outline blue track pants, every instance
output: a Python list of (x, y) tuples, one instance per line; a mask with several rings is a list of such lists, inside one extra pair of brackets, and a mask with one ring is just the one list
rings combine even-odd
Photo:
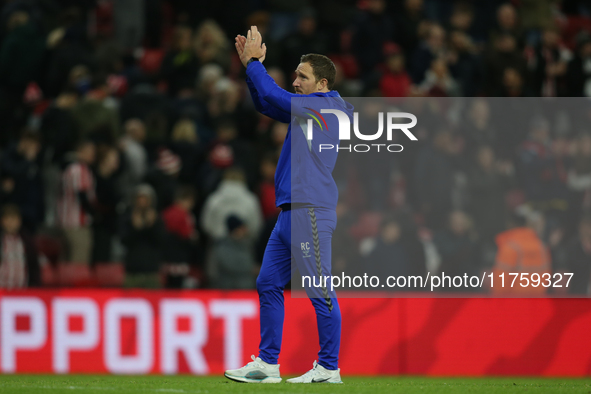
[[(281, 212), (267, 245), (264, 255), (262, 266), (257, 281), (257, 287), (260, 303), (260, 320), (261, 340), (259, 348), (259, 357), (267, 363), (276, 364), (281, 348), (284, 317), (284, 299), (283, 290), (291, 278), (292, 258), (300, 274), (318, 278), (320, 270), (323, 276), (331, 276), (331, 238), (336, 225), (336, 211), (320, 208), (295, 208), (291, 210)], [(338, 302), (333, 291), (315, 288), (316, 293), (309, 293), (316, 313), (320, 348), (318, 356), (318, 363), (327, 369), (334, 370), (338, 368), (341, 328), (341, 316)]]

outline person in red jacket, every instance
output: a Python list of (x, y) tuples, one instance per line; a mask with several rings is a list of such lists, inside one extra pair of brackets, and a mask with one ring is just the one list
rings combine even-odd
[(385, 64), (385, 71), (381, 78), (379, 83), (381, 92), (384, 97), (407, 97), (411, 94), (412, 83), (410, 78), (405, 69), (405, 58), (400, 47), (394, 43), (389, 43), (384, 46)]
[(173, 204), (163, 211), (162, 216), (167, 234), (165, 245), (164, 257), (166, 262), (165, 267), (167, 276), (166, 287), (171, 288), (176, 288), (184, 286), (185, 279), (189, 271), (189, 266), (194, 254), (195, 243), (198, 238), (197, 232), (195, 228), (195, 219), (192, 211), (195, 204), (195, 192), (193, 188), (189, 187), (180, 187), (177, 192), (175, 200)]

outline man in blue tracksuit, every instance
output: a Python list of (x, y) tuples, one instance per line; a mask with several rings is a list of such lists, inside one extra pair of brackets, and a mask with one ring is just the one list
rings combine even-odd
[[(253, 26), (246, 37), (236, 36), (236, 47), (242, 62), (246, 67), (247, 83), (257, 111), (281, 122), (290, 124), (279, 160), (275, 176), (276, 205), (282, 209), (266, 248), (257, 284), (260, 301), (260, 320), (261, 338), (259, 356), (242, 368), (226, 371), (225, 376), (233, 380), (244, 382), (280, 383), (281, 379), (277, 362), (281, 346), (284, 315), (283, 290), (290, 280), (293, 261), (301, 275), (317, 279), (331, 274), (331, 238), (336, 225), (336, 209), (338, 191), (332, 176), (337, 157), (339, 138), (338, 117), (328, 114), (323, 116), (320, 110), (340, 110), (352, 117), (352, 106), (341, 99), (338, 92), (330, 90), (334, 82), (336, 70), (332, 61), (323, 55), (311, 54), (302, 56), (293, 84), (296, 94), (289, 93), (277, 86), (262, 64), (267, 51), (257, 28)], [(341, 383), (338, 361), (341, 327), (341, 318), (339, 305), (334, 293), (325, 286), (306, 288), (316, 312), (320, 346), (319, 360), (308, 373), (296, 378), (287, 380), (291, 383)], [(320, 145), (334, 148), (321, 150)]]

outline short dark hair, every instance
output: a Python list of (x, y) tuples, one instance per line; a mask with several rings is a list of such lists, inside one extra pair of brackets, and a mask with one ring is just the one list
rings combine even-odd
[(318, 82), (322, 79), (327, 79), (327, 86), (330, 91), (331, 89), (332, 91), (336, 76), (336, 68), (334, 63), (327, 57), (323, 55), (317, 54), (305, 54), (300, 58), (300, 63), (309, 63), (312, 68), (314, 76)]

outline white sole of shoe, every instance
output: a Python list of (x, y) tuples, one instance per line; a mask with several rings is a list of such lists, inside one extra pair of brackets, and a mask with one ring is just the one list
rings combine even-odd
[(331, 384), (343, 384), (343, 382), (342, 381), (336, 382), (322, 381), (324, 382), (296, 382), (288, 380), (286, 380), (287, 383), (296, 384), (317, 384), (322, 383), (322, 384), (326, 383)]
[(224, 374), (225, 377), (229, 379), (237, 382), (246, 383), (281, 383), (282, 379), (283, 378), (277, 377), (267, 377), (263, 379), (253, 379), (245, 377), (232, 376), (227, 374)]

